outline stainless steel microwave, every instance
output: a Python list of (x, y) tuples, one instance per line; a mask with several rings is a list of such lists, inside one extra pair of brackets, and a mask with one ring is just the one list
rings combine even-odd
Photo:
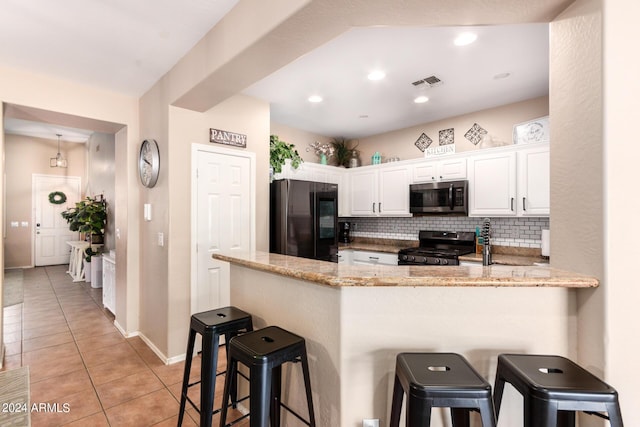
[(468, 181), (464, 180), (460, 181), (436, 182), (410, 185), (410, 212), (414, 214), (449, 214), (468, 215)]

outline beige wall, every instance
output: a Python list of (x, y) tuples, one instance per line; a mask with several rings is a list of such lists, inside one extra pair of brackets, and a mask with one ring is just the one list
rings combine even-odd
[[(163, 356), (170, 359), (184, 353), (190, 315), (191, 257), (191, 143), (209, 143), (209, 128), (218, 128), (248, 135), (247, 150), (256, 153), (257, 174), (256, 248), (262, 250), (268, 249), (269, 118), (268, 104), (242, 95), (235, 96), (202, 113), (170, 106), (164, 83), (170, 76), (166, 76), (141, 99), (141, 139), (155, 138), (160, 148), (160, 174), (156, 187), (149, 189), (140, 186), (139, 210), (146, 203), (151, 203), (153, 212), (153, 220), (140, 222), (140, 237), (142, 256), (140, 260), (141, 277), (140, 298), (140, 331), (144, 339)], [(156, 244), (158, 232), (165, 235), (165, 246), (161, 247)]]
[[(50, 168), (49, 159), (57, 154), (57, 139), (46, 139), (16, 135), (5, 134), (5, 157), (6, 161), (5, 170), (7, 182), (6, 187), (6, 197), (7, 203), (4, 224), (6, 228), (5, 253), (5, 268), (26, 267), (34, 266), (32, 242), (34, 234), (32, 203), (32, 174), (38, 174), (68, 176), (77, 176), (81, 178), (82, 190), (87, 181), (86, 177), (85, 144), (61, 141), (60, 152), (68, 162), (68, 168)], [(10, 227), (11, 221), (28, 222), (29, 226), (14, 228)], [(76, 200), (68, 200), (68, 205), (72, 207)]]
[(640, 250), (636, 242), (640, 241), (640, 229), (632, 221), (640, 210), (640, 198), (637, 186), (640, 149), (635, 142), (640, 114), (640, 84), (638, 80), (640, 73), (640, 59), (628, 51), (629, 41), (640, 39), (640, 29), (637, 24), (637, 18), (640, 14), (640, 2), (605, 0), (603, 14), (604, 28), (603, 39), (604, 45), (603, 68), (604, 84), (604, 142), (605, 150), (603, 159), (604, 215), (603, 229), (606, 230), (604, 247), (605, 265), (604, 309), (606, 318), (603, 340), (606, 351), (605, 366), (606, 377), (617, 389), (620, 395), (625, 425), (632, 426), (640, 425), (640, 413), (638, 409), (640, 398), (640, 372), (637, 367), (640, 344), (640, 322), (638, 318), (638, 303), (640, 299), (640, 288), (635, 266), (640, 256)]
[[(132, 201), (138, 198), (134, 181), (138, 178), (133, 173), (136, 169), (138, 129), (138, 103), (137, 99), (108, 91), (42, 75), (0, 67), (0, 101), (6, 114), (14, 106), (23, 106), (47, 114), (47, 123), (59, 123), (67, 126), (91, 128), (98, 122), (112, 124), (114, 129), (123, 129), (121, 135), (125, 136), (116, 140), (121, 161), (116, 163), (116, 173), (120, 179), (117, 190), (124, 201), (123, 208), (118, 210), (115, 220), (115, 227), (120, 230), (121, 239), (116, 241), (119, 286), (117, 322), (124, 332), (129, 333), (137, 331), (138, 307), (137, 291), (138, 287), (138, 236), (128, 234), (137, 231), (137, 205), (131, 206)], [(0, 204), (0, 212), (11, 203), (11, 199), (1, 199)], [(35, 115), (21, 118), (39, 121), (46, 121)], [(5, 169), (4, 165), (0, 172), (4, 175)]]
[(333, 139), (330, 137), (321, 135), (298, 129), (275, 122), (271, 122), (271, 127), (270, 134), (278, 135), (280, 140), (281, 140), (294, 145), (304, 162), (315, 163), (319, 163), (319, 159), (313, 150), (307, 151), (308, 145), (314, 142), (328, 143)]
[[(159, 83), (140, 99), (140, 140), (137, 144), (139, 149), (142, 140), (153, 139), (158, 143), (160, 155), (160, 167), (158, 179), (155, 187), (149, 189), (141, 185), (138, 177), (135, 184), (139, 191), (138, 212), (143, 213), (143, 206), (146, 202), (152, 206), (152, 221), (143, 221), (138, 217), (140, 245), (140, 297), (139, 330), (145, 340), (163, 355), (167, 355), (168, 337), (168, 313), (169, 309), (168, 292), (168, 270), (169, 266), (168, 247), (174, 244), (172, 237), (168, 236), (170, 195), (169, 185), (170, 177), (169, 141), (168, 137), (169, 121), (169, 108), (164, 85)], [(163, 233), (167, 236), (165, 247), (157, 246), (157, 233)], [(177, 239), (186, 238), (182, 236)]]
[(434, 141), (430, 147), (438, 146), (439, 130), (454, 128), (456, 152), (461, 152), (481, 149), (480, 144), (476, 146), (464, 137), (465, 133), (476, 123), (487, 131), (495, 146), (512, 144), (513, 125), (550, 114), (549, 113), (549, 98), (545, 96), (521, 102), (450, 118), (360, 139), (358, 147), (361, 161), (363, 165), (371, 164), (371, 157), (377, 151), (381, 153), (383, 163), (389, 157), (398, 157), (402, 160), (424, 157), (424, 153), (419, 150), (414, 144), (423, 132)]
[(602, 110), (601, 13), (598, 0), (582, 0), (577, 2), (551, 24), (550, 39), (550, 64), (551, 82), (550, 91), (551, 141), (551, 218), (550, 222), (552, 263), (556, 267), (580, 272), (596, 276), (602, 281), (601, 288), (594, 290), (582, 290), (576, 293), (578, 309), (578, 341), (572, 344), (572, 352), (581, 364), (593, 372), (602, 376), (605, 364), (604, 327), (604, 300), (608, 285), (604, 279), (605, 261), (604, 257), (603, 200), (603, 176)]
[(175, 107), (170, 107), (170, 126), (169, 139), (172, 143), (170, 148), (171, 182), (171, 198), (169, 236), (172, 242), (169, 249), (168, 293), (170, 304), (168, 316), (168, 344), (167, 355), (171, 357), (184, 353), (191, 312), (190, 290), (191, 284), (191, 250), (193, 243), (191, 237), (191, 211), (187, 207), (191, 207), (191, 147), (192, 143), (209, 144), (209, 129), (213, 127), (247, 135), (247, 148), (238, 150), (256, 153), (256, 250), (268, 250), (269, 232), (268, 228), (269, 178), (269, 105), (265, 102), (238, 94), (204, 113), (199, 113)]
[[(488, 131), (494, 145), (508, 145), (512, 143), (513, 125), (533, 119), (549, 115), (549, 100), (547, 96), (537, 98), (434, 122), (419, 125), (382, 134), (356, 139), (351, 143), (357, 146), (362, 164), (366, 165), (371, 163), (371, 157), (375, 151), (379, 151), (383, 159), (397, 156), (404, 160), (423, 157), (425, 155), (413, 144), (423, 132), (434, 140), (433, 146), (438, 145), (438, 131), (453, 127), (455, 131), (456, 152), (461, 152), (481, 149), (480, 145), (474, 145), (463, 136), (475, 122)], [(319, 159), (313, 151), (306, 150), (315, 140), (323, 143), (330, 142), (333, 138), (309, 132), (271, 121), (271, 134), (277, 134), (282, 141), (293, 143), (305, 162), (314, 163), (319, 163)]]
[(107, 203), (107, 222), (105, 230), (104, 249), (105, 252), (115, 248), (115, 210), (116, 206), (115, 199), (115, 172), (116, 168), (115, 155), (115, 137), (113, 134), (93, 133), (90, 137), (85, 147), (87, 155), (87, 174), (88, 176), (85, 193), (89, 196), (103, 195)]

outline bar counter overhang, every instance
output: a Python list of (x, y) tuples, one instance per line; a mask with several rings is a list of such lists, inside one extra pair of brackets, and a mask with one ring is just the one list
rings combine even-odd
[[(497, 356), (501, 353), (554, 354), (576, 358), (576, 292), (599, 285), (596, 278), (547, 267), (479, 266), (475, 267), (351, 266), (261, 252), (214, 254), (215, 259), (230, 263), (230, 303), (252, 314), (256, 326), (278, 325), (306, 338), (318, 426), (361, 426), (363, 418), (379, 418), (382, 426), (388, 424), (396, 353), (408, 351), (429, 351), (456, 352), (464, 355), (489, 382), (493, 383)], [(289, 401), (294, 408), (304, 408), (301, 378), (295, 365), (283, 382), (283, 401)], [(522, 401), (516, 392), (506, 389), (500, 425), (519, 425), (522, 415)], [(440, 410), (441, 414), (433, 414), (432, 426), (447, 425), (448, 412)]]

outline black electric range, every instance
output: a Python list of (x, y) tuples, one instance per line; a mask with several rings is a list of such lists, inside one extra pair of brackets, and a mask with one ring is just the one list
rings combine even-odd
[(419, 247), (414, 247), (402, 249), (398, 252), (398, 265), (459, 265), (458, 257), (475, 251), (475, 233), (471, 232), (459, 232), (419, 230)]

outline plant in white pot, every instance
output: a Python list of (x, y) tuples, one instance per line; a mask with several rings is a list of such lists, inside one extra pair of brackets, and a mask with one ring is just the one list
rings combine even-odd
[(106, 226), (107, 216), (107, 205), (105, 200), (100, 196), (94, 198), (88, 197), (76, 203), (74, 207), (69, 208), (61, 213), (62, 217), (68, 222), (70, 231), (84, 233), (85, 239), (90, 244), (84, 253), (85, 271), (85, 277), (90, 279), (90, 268), (91, 258), (99, 253), (94, 249), (94, 245), (104, 243), (104, 230)]

